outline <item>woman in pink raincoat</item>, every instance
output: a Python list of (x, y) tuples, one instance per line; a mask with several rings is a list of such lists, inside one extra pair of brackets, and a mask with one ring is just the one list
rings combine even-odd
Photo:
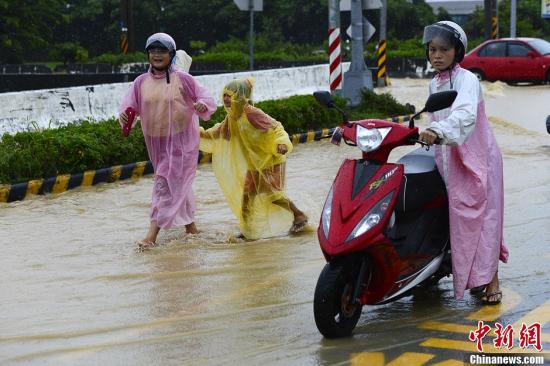
[(137, 243), (142, 248), (154, 246), (160, 229), (181, 226), (186, 226), (186, 233), (197, 233), (194, 221), (195, 202), (192, 190), (192, 185), (198, 161), (199, 131), (198, 119), (208, 120), (216, 110), (216, 103), (207, 90), (203, 87), (189, 74), (176, 68), (172, 63), (176, 50), (176, 42), (166, 33), (155, 33), (147, 39), (146, 48), (150, 65), (149, 71), (136, 78), (123, 100), (121, 107), (120, 124), (126, 124), (129, 118), (124, 111), (129, 107), (133, 108), (140, 117), (143, 133), (149, 156), (155, 171), (149, 229), (144, 239)]
[(508, 252), (503, 242), (503, 176), (502, 157), (485, 113), (485, 107), (480, 83), (474, 74), (460, 67), (458, 63), (463, 59), (467, 46), (467, 36), (460, 26), (450, 21), (442, 21), (425, 27), (423, 43), (427, 45), (427, 56), (431, 64), (438, 72), (429, 87), (430, 94), (451, 89), (458, 91), (457, 98), (451, 107), (431, 114), (429, 127), (420, 134), (420, 140), (432, 145), (437, 138), (441, 139), (441, 146), (435, 146), (436, 161), (438, 168), (446, 184), (449, 197), (450, 230), (454, 288), (456, 298), (462, 299), (465, 289), (484, 288), (485, 292), (481, 300), (486, 304), (499, 304), (502, 298), (498, 277), (498, 265), (499, 259), (506, 263), (508, 258)]

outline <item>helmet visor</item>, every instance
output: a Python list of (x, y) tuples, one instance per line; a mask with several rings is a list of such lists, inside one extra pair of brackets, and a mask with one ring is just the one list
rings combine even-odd
[(427, 44), (432, 41), (436, 39), (441, 42), (448, 47), (452, 47), (460, 41), (460, 34), (455, 30), (451, 27), (444, 25), (435, 24), (424, 27), (423, 41), (422, 39), (423, 44)]

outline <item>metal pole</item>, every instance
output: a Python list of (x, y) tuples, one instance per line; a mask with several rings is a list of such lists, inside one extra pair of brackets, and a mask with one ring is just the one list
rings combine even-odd
[(516, 37), (516, 11), (517, 7), (516, 0), (511, 0), (511, 4), (510, 21), (510, 37), (512, 38)]
[[(387, 21), (387, 0), (381, 0), (382, 6), (380, 10), (380, 24), (379, 45), (379, 49), (377, 53), (377, 58), (378, 70), (377, 75), (381, 77), (377, 77), (377, 86), (380, 87), (386, 86), (386, 76), (385, 71), (386, 59), (386, 55), (385, 51), (381, 53), (380, 47), (387, 47), (386, 39)], [(382, 66), (383, 70), (379, 70)], [(383, 57), (383, 60), (380, 58)]]
[(349, 69), (344, 75), (343, 94), (344, 98), (348, 99), (350, 106), (356, 106), (361, 102), (362, 96), (362, 89), (373, 90), (373, 84), (371, 72), (367, 68), (364, 59), (363, 30), (362, 0), (351, 0), (352, 46), (352, 61)]
[(249, 0), (250, 18), (250, 25), (249, 46), (249, 54), (250, 66), (250, 70), (254, 70), (254, 9), (253, 0)]
[(491, 24), (492, 12), (491, 5), (492, 1), (490, 0), (484, 0), (484, 33), (485, 39), (491, 39), (491, 30), (492, 26)]
[(366, 69), (366, 66), (364, 60), (363, 28), (362, 4), (361, 0), (351, 0), (351, 12), (352, 34), (352, 59), (350, 67), (350, 70), (357, 71), (362, 71)]
[(496, 34), (496, 38), (499, 38), (499, 8), (498, 10), (499, 4), (499, 0), (495, 0), (495, 14), (497, 21), (497, 27)]

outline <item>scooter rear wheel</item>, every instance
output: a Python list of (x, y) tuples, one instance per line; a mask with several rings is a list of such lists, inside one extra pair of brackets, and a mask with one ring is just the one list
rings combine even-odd
[(352, 266), (344, 266), (340, 263), (327, 263), (321, 273), (317, 282), (314, 297), (314, 317), (318, 330), (327, 338), (337, 338), (350, 336), (356, 325), (360, 317), (363, 304), (358, 303), (352, 304), (352, 299), (356, 280)]

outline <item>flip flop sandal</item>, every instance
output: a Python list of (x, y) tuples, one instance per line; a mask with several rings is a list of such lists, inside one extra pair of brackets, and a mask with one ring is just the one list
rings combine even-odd
[[(497, 291), (489, 293), (485, 293), (482, 299), (482, 303), (485, 305), (497, 305), (501, 303), (502, 299), (502, 291), (498, 290), (500, 291)], [(492, 297), (495, 297), (495, 295), (497, 299), (495, 300), (488, 300)]]

